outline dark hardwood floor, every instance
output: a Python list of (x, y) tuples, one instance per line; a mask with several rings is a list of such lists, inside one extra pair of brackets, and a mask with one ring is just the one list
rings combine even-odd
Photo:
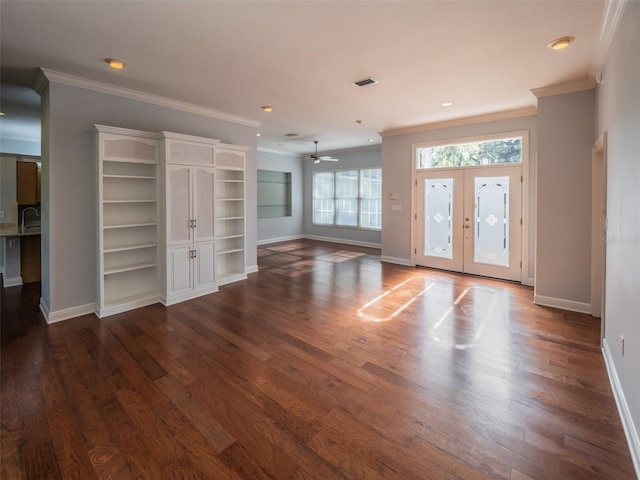
[(531, 289), (517, 284), (381, 263), (376, 250), (305, 241), (260, 247), (258, 272), (247, 281), (220, 287), (220, 292), (167, 308), (156, 305), (99, 320), (91, 315), (47, 326), (37, 311), (37, 293), (16, 286), (2, 291), (2, 346), (1, 479), (8, 479), (487, 479), (636, 479), (599, 346), (600, 321), (589, 316), (534, 306)]

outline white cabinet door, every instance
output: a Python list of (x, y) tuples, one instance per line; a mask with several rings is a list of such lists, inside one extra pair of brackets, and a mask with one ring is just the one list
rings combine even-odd
[(167, 264), (168, 296), (178, 295), (187, 293), (193, 290), (193, 277), (191, 264), (192, 262), (193, 251), (190, 245), (175, 247), (168, 249), (167, 256)]
[(194, 290), (209, 289), (215, 286), (215, 253), (214, 242), (208, 242), (194, 245), (194, 256), (193, 260), (194, 276)]
[(167, 205), (166, 217), (167, 227), (167, 245), (174, 245), (193, 241), (193, 220), (194, 218), (192, 210), (192, 171), (190, 167), (177, 165), (167, 165), (166, 175)]
[(193, 213), (193, 217), (195, 221), (194, 236), (194, 242), (214, 241), (214, 190), (215, 186), (214, 182), (215, 172), (214, 168), (200, 167), (192, 167)]

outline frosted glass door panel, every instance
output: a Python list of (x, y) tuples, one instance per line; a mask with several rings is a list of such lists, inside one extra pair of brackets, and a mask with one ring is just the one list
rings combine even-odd
[(474, 262), (509, 267), (509, 176), (491, 177), (482, 177), (476, 176), (474, 180), (475, 203), (474, 214), (475, 229), (474, 250)]
[(445, 178), (441, 179), (424, 179), (425, 185), (424, 209), (425, 213), (424, 232), (424, 255), (429, 256), (449, 259), (453, 258), (453, 234), (452, 230), (453, 222), (453, 178)]

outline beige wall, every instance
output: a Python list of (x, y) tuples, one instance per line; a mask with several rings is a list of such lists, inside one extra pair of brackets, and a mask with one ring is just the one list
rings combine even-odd
[(586, 312), (590, 312), (591, 220), (591, 154), (594, 140), (595, 104), (594, 89), (574, 93), (544, 97), (538, 100), (538, 170), (536, 204), (537, 225), (536, 238), (535, 299), (536, 303)]
[[(640, 477), (640, 374), (638, 370), (640, 363), (640, 13), (640, 2), (630, 1), (627, 5), (609, 51), (603, 71), (603, 82), (597, 90), (598, 120), (597, 135), (607, 131), (607, 212), (608, 224), (606, 248), (606, 275), (605, 332), (604, 349), (612, 379), (617, 386), (618, 399), (622, 406), (622, 413), (636, 466), (636, 472)], [(625, 339), (625, 351), (623, 356), (619, 345), (621, 334)]]

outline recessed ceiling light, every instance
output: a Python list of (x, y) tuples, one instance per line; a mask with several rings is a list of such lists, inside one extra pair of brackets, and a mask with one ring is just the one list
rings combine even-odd
[(262, 135), (260, 133), (256, 133), (256, 136), (259, 137)]
[(265, 105), (261, 107), (265, 112), (271, 112), (273, 111), (273, 107), (269, 105)]
[(575, 39), (575, 37), (571, 36), (564, 36), (566, 37), (561, 37), (554, 40), (547, 45), (547, 47), (552, 49), (555, 50), (560, 50), (565, 48), (569, 46)]
[(106, 58), (105, 61), (111, 67), (118, 70), (122, 69), (126, 66), (126, 62), (113, 58)]
[(6, 114), (4, 112), (0, 112), (0, 116), (4, 116)]
[(444, 102), (440, 104), (442, 105), (440, 106), (447, 107), (452, 106), (453, 104), (453, 102)]
[(368, 139), (368, 142), (374, 142), (374, 139)]

